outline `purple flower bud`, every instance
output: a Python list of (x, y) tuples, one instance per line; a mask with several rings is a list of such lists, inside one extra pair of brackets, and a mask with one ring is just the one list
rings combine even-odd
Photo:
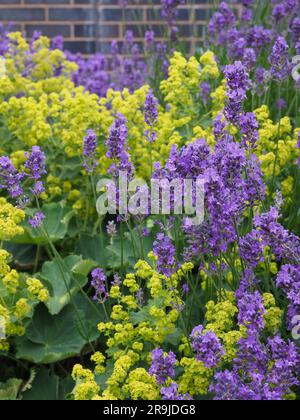
[(88, 130), (86, 135), (84, 139), (83, 149), (84, 167), (88, 173), (92, 173), (96, 167), (97, 163), (95, 159), (97, 146), (97, 136), (96, 136), (94, 131), (92, 130)]
[(175, 374), (175, 370), (174, 368), (176, 361), (176, 357), (174, 353), (170, 352), (165, 356), (163, 350), (157, 348), (157, 349), (153, 350), (151, 356), (152, 363), (149, 371), (150, 375), (155, 376), (158, 385), (162, 385), (166, 382), (168, 378), (174, 378)]
[(176, 262), (176, 250), (170, 238), (163, 233), (159, 233), (154, 244), (153, 251), (154, 255), (158, 257), (157, 266), (157, 270), (163, 274), (168, 277), (174, 273)]
[(0, 159), (0, 189), (6, 189), (12, 198), (20, 198), (23, 194), (23, 189), (21, 183), (27, 175), (24, 172), (18, 173), (11, 161), (7, 156), (2, 156)]
[(225, 352), (223, 348), (219, 339), (214, 332), (209, 331), (204, 334), (203, 331), (203, 326), (198, 326), (193, 329), (191, 336), (193, 349), (196, 351), (197, 356), (197, 360), (202, 362), (208, 368), (216, 368)]
[(27, 160), (24, 166), (29, 172), (30, 178), (34, 180), (39, 180), (42, 176), (42, 175), (46, 174), (45, 164), (46, 160), (45, 154), (42, 152), (39, 146), (33, 146), (31, 150), (31, 152), (26, 154)]
[(106, 281), (107, 279), (102, 269), (98, 268), (94, 270), (93, 270), (91, 276), (92, 274), (92, 279), (91, 284), (92, 286), (95, 290), (95, 295), (93, 299), (98, 302), (103, 303), (107, 300), (109, 296), (107, 291), (106, 288)]
[(178, 384), (174, 383), (173, 382), (170, 386), (161, 388), (161, 391), (162, 399), (166, 401), (177, 401), (192, 400), (191, 396), (189, 394), (181, 395), (179, 393), (178, 388), (179, 388)]
[(34, 217), (29, 219), (28, 222), (34, 229), (40, 228), (42, 226), (45, 219), (45, 217), (44, 213), (40, 212), (37, 212), (34, 216)]
[(158, 117), (158, 109), (157, 111), (158, 106), (158, 102), (153, 93), (151, 89), (147, 94), (144, 109), (144, 117), (145, 121), (148, 126), (152, 127), (156, 124)]

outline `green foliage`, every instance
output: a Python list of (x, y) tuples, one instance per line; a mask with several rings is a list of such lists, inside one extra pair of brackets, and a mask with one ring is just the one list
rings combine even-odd
[(77, 309), (71, 304), (65, 307), (58, 315), (52, 316), (44, 305), (39, 305), (36, 310), (30, 326), (26, 329), (26, 336), (16, 339), (17, 358), (38, 364), (49, 364), (64, 360), (78, 355), (83, 349), (87, 345), (97, 339), (98, 335), (96, 327), (97, 323), (103, 319), (103, 314), (99, 313), (95, 305), (87, 303), (82, 296), (78, 296), (74, 303)]
[(21, 384), (22, 384), (22, 380), (16, 379), (14, 378), (9, 380), (5, 383), (0, 383), (0, 401), (7, 400), (15, 400), (17, 399)]
[(61, 261), (57, 258), (50, 262), (44, 263), (40, 276), (46, 286), (47, 286), (50, 293), (50, 297), (46, 304), (51, 315), (58, 315), (61, 311), (70, 301), (88, 282), (88, 274), (95, 265), (92, 261), (84, 260), (78, 256), (72, 255)]

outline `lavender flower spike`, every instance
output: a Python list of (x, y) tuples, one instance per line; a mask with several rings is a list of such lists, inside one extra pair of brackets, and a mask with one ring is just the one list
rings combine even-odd
[(39, 146), (33, 146), (31, 150), (31, 152), (26, 154), (27, 160), (27, 161), (24, 166), (29, 172), (30, 176), (30, 178), (37, 181), (38, 180), (42, 177), (42, 175), (46, 174), (45, 164), (46, 160), (45, 154), (42, 152)]
[(45, 219), (45, 217), (44, 213), (40, 212), (37, 212), (34, 216), (34, 217), (29, 219), (28, 222), (34, 229), (40, 228), (42, 226)]
[(174, 378), (175, 374), (174, 365), (175, 367), (176, 359), (175, 353), (171, 352), (165, 356), (163, 350), (157, 348), (152, 352), (151, 357), (152, 362), (151, 367), (149, 371), (150, 375), (155, 376), (158, 385), (162, 385), (166, 382), (169, 377)]
[(120, 159), (124, 150), (127, 138), (128, 132), (126, 125), (127, 120), (122, 114), (118, 114), (115, 120), (110, 129), (109, 137), (106, 142), (106, 146), (108, 149), (106, 156), (111, 159)]
[(83, 151), (84, 165), (85, 170), (86, 169), (87, 173), (92, 173), (96, 167), (97, 165), (95, 158), (97, 146), (97, 138), (95, 132), (92, 130), (88, 130), (86, 135), (84, 139)]
[(0, 189), (6, 189), (12, 198), (18, 198), (22, 196), (23, 190), (21, 184), (22, 180), (27, 176), (24, 172), (18, 173), (11, 161), (7, 156), (2, 156), (0, 159)]
[(209, 331), (204, 334), (203, 331), (203, 326), (198, 326), (193, 329), (191, 336), (193, 349), (197, 352), (197, 360), (202, 361), (207, 368), (216, 368), (218, 365), (222, 356), (226, 353), (225, 352), (219, 339), (214, 332)]
[(157, 134), (153, 131), (154, 127), (157, 122), (158, 118), (158, 102), (154, 95), (153, 94), (152, 90), (150, 90), (146, 97), (145, 105), (144, 110), (144, 118), (145, 122), (148, 126), (150, 129), (145, 132), (146, 137), (149, 142), (149, 143), (153, 143), (156, 139), (157, 138)]
[(103, 271), (102, 269), (98, 268), (92, 271), (92, 279), (91, 284), (94, 289), (95, 289), (95, 293), (94, 300), (103, 303), (107, 300), (109, 296), (107, 291), (106, 288), (106, 276)]

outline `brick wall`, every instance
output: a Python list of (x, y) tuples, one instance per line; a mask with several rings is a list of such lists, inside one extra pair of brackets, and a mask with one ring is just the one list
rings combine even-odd
[[(143, 33), (147, 29), (153, 29), (158, 37), (162, 38), (165, 33), (165, 27), (161, 24), (160, 15), (160, 0), (129, 0), (129, 5), (125, 11), (120, 8), (117, 0), (0, 0), (0, 22), (5, 23), (14, 22), (17, 29), (21, 29), (30, 37), (34, 31), (38, 30), (49, 36), (64, 35), (66, 48), (74, 52), (80, 51), (85, 54), (92, 54), (95, 50), (108, 54), (111, 40), (116, 39), (122, 41), (126, 29), (132, 29), (138, 39), (142, 40)], [(179, 19), (182, 36), (193, 46), (195, 38), (200, 38), (203, 34), (203, 27), (209, 16), (214, 0), (187, 0), (188, 6), (180, 6)]]

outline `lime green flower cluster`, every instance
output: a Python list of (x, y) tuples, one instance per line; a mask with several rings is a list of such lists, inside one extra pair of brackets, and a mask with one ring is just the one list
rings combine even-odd
[[(151, 351), (156, 347), (164, 345), (173, 334), (180, 331), (177, 326), (180, 314), (179, 309), (182, 303), (178, 289), (181, 281), (193, 268), (193, 264), (189, 263), (185, 264), (170, 278), (160, 274), (148, 262), (140, 260), (135, 267), (135, 274), (127, 274), (121, 286), (111, 286), (110, 297), (117, 302), (112, 308), (111, 319), (98, 325), (98, 329), (106, 338), (108, 360), (104, 368), (105, 357), (100, 353), (95, 353), (91, 359), (96, 365), (94, 372), (83, 370), (82, 366), (75, 366), (73, 376), (76, 381), (74, 392), (74, 399), (126, 399), (158, 399), (160, 394), (155, 379), (142, 366), (149, 363)], [(143, 302), (139, 293), (144, 283), (149, 294), (147, 303)], [(105, 388), (100, 390), (100, 386), (95, 386), (102, 375), (106, 376)], [(150, 260), (155, 261), (154, 256), (150, 254)]]
[(178, 114), (182, 116), (188, 116), (192, 120), (192, 113), (198, 109), (196, 101), (198, 100), (199, 88), (201, 82), (218, 79), (220, 74), (214, 55), (211, 51), (207, 51), (198, 61), (196, 57), (191, 57), (188, 61), (180, 52), (175, 52), (170, 61), (169, 76), (167, 80), (162, 81), (161, 86), (161, 90), (165, 97), (166, 103), (170, 104), (173, 114)]
[[(207, 368), (202, 361), (197, 360), (192, 348), (189, 337), (180, 329), (180, 312), (175, 307), (179, 308), (182, 303), (178, 290), (183, 279), (193, 268), (193, 263), (186, 263), (175, 274), (168, 278), (160, 274), (148, 262), (140, 260), (135, 267), (135, 274), (127, 274), (121, 286), (115, 285), (111, 287), (110, 297), (118, 302), (113, 306), (110, 320), (99, 324), (98, 329), (106, 338), (107, 354), (106, 358), (101, 352), (95, 353), (90, 360), (95, 364), (94, 370), (86, 370), (80, 365), (74, 366), (73, 377), (76, 383), (73, 393), (75, 399), (101, 399), (105, 400), (124, 399), (160, 399), (160, 388), (153, 377), (148, 374), (151, 353), (154, 348), (164, 346), (169, 342), (167, 338), (180, 332), (178, 339), (182, 343), (177, 346), (178, 360), (177, 364), (178, 370), (176, 381), (180, 394), (188, 394), (195, 398), (201, 395), (207, 395), (212, 378), (214, 374), (214, 369)], [(247, 332), (246, 326), (237, 324), (238, 307), (233, 292), (222, 290), (217, 301), (210, 301), (206, 304), (205, 325), (204, 332), (214, 332), (220, 340), (224, 349), (224, 354), (220, 360), (220, 367), (230, 364), (236, 358), (239, 340), (245, 337)], [(275, 334), (280, 330), (283, 312), (277, 307), (274, 296), (269, 293), (263, 294), (265, 330), (267, 334)], [(139, 295), (141, 284), (145, 284), (148, 295), (148, 302), (141, 302)], [(150, 252), (149, 257), (151, 261), (155, 262), (154, 256)], [(165, 383), (171, 384), (171, 377)]]
[[(99, 137), (98, 157), (99, 161), (98, 170), (99, 174), (105, 174), (111, 163), (106, 157), (104, 144), (116, 113), (121, 113), (126, 117), (129, 132), (128, 142), (131, 152), (131, 159), (135, 166), (137, 174), (147, 178), (151, 173), (150, 152), (152, 156), (152, 162), (159, 161), (164, 164), (173, 145), (182, 145), (197, 137), (212, 137), (211, 127), (207, 132), (199, 124), (198, 115), (201, 109), (196, 105), (199, 101), (199, 85), (203, 80), (216, 84), (216, 90), (212, 95), (213, 108), (217, 111), (221, 110), (226, 97), (224, 86), (218, 88), (220, 74), (213, 53), (209, 51), (205, 53), (198, 59), (191, 57), (188, 61), (179, 53), (175, 53), (171, 61), (168, 79), (161, 83), (161, 94), (169, 107), (159, 107), (156, 127), (157, 139), (150, 149), (144, 134), (146, 129), (143, 110), (146, 96), (150, 86), (144, 86), (131, 94), (126, 88), (121, 92), (109, 90), (106, 97), (101, 99), (79, 87), (75, 87), (71, 80), (71, 75), (76, 69), (76, 65), (68, 61), (61, 50), (50, 50), (50, 39), (41, 37), (31, 45), (18, 33), (11, 33), (10, 38), (11, 45), (5, 61), (6, 69), (5, 76), (0, 79), (0, 95), (3, 100), (0, 105), (0, 114), (6, 127), (14, 138), (13, 142), (8, 140), (3, 150), (21, 165), (23, 151), (34, 145), (39, 145), (54, 158), (52, 163), (51, 174), (60, 173), (58, 165), (62, 166), (73, 158), (81, 159), (83, 138), (88, 129), (93, 129)], [(73, 189), (80, 190), (84, 173), (79, 172), (73, 180)], [(30, 71), (23, 72), (30, 52), (33, 65)], [(49, 197), (53, 197), (53, 191), (47, 191)], [(196, 114), (192, 115), (194, 109)]]
[[(131, 156), (138, 175), (148, 178), (151, 173), (151, 162), (159, 161), (164, 164), (169, 156), (170, 151), (173, 145), (182, 145), (200, 137), (207, 138), (212, 142), (212, 128), (208, 129), (207, 133), (198, 123), (197, 117), (200, 109), (197, 105), (199, 101), (199, 86), (202, 81), (218, 81), (220, 74), (216, 61), (212, 52), (208, 51), (200, 57), (199, 61), (193, 56), (187, 61), (181, 53), (176, 52), (171, 60), (168, 78), (161, 82), (160, 90), (169, 108), (159, 106), (158, 113), (158, 119), (155, 128), (158, 137), (150, 149), (144, 134), (147, 127), (144, 120), (143, 107), (150, 86), (143, 86), (132, 94), (126, 89), (122, 92), (108, 91), (107, 97), (100, 100), (101, 108), (101, 126), (106, 136), (115, 114), (120, 113), (126, 116), (129, 133), (129, 148), (134, 151)], [(222, 83), (222, 89), (212, 93), (212, 100), (215, 110), (219, 112), (226, 97), (225, 87)], [(107, 167), (105, 156), (101, 161), (103, 169)], [(151, 152), (152, 159), (148, 159)]]
[[(58, 93), (67, 85), (71, 88), (71, 75), (77, 67), (74, 63), (67, 61), (63, 52), (59, 50), (54, 50), (50, 49), (50, 39), (46, 37), (41, 37), (30, 45), (25, 39), (19, 31), (8, 35), (10, 42), (8, 52), (5, 57), (5, 72), (3, 76), (0, 80), (0, 95), (6, 99), (11, 96), (18, 95), (21, 91), (25, 96), (38, 97), (45, 93), (57, 92)], [(29, 56), (31, 63), (30, 69), (28, 69), (28, 62)]]
[[(25, 331), (24, 321), (32, 316), (34, 307), (40, 302), (44, 302), (48, 300), (49, 294), (47, 290), (39, 280), (32, 278), (28, 278), (24, 274), (20, 274), (9, 266), (10, 255), (5, 249), (0, 249), (0, 313), (1, 321), (5, 324), (0, 326), (5, 328), (6, 339), (0, 339), (0, 350), (5, 351), (9, 351), (9, 345), (8, 338), (12, 336), (19, 336), (24, 335)], [(23, 211), (14, 207), (8, 203), (4, 198), (0, 198), (0, 241), (5, 241), (13, 239), (14, 237), (23, 233), (23, 229), (20, 225), (25, 216)]]
[(4, 324), (6, 339), (0, 339), (0, 350), (5, 351), (9, 351), (9, 337), (16, 336), (21, 336), (25, 334), (25, 330), (26, 320), (32, 317), (34, 307), (40, 302), (46, 302), (49, 297), (49, 292), (43, 285), (40, 280), (32, 278), (28, 278), (23, 274), (19, 274), (15, 269), (11, 269), (8, 263), (10, 256), (7, 251), (0, 249), (0, 289), (1, 293), (0, 304), (0, 316), (5, 323), (5, 326)]
[(7, 202), (6, 199), (0, 197), (0, 241), (5, 241), (9, 240), (18, 235), (22, 234), (24, 231), (20, 224), (24, 220), (25, 216), (24, 211), (16, 208)]
[(275, 123), (271, 120), (268, 106), (264, 105), (255, 111), (256, 116), (260, 125), (258, 146), (256, 152), (261, 162), (262, 170), (267, 179), (272, 179), (274, 176), (281, 184), (282, 193), (287, 202), (291, 201), (291, 196), (293, 191), (294, 181), (291, 170), (299, 155), (299, 150), (296, 146), (300, 128), (293, 129), (291, 121), (289, 117), (282, 117), (278, 123)]

